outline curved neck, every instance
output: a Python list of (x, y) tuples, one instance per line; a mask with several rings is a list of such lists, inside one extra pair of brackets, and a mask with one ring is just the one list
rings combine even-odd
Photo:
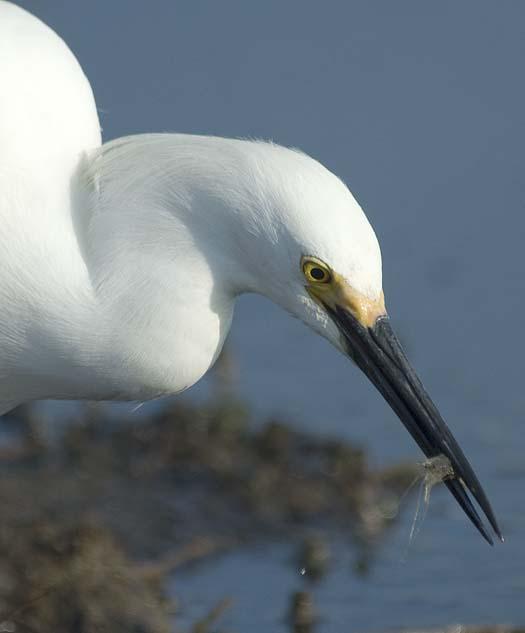
[[(172, 144), (167, 145), (165, 135), (120, 140), (105, 147), (79, 169), (74, 219), (80, 246), (89, 274), (97, 306), (110, 340), (103, 365), (112, 367), (113, 374), (121, 377), (121, 397), (136, 399), (181, 391), (196, 382), (216, 359), (230, 327), (235, 295), (250, 288), (250, 274), (240, 263), (246, 243), (238, 239), (240, 231), (220, 195), (226, 180), (217, 178), (203, 182), (196, 176), (213, 171), (200, 164), (197, 172), (198, 147), (182, 160), (185, 150), (184, 144), (175, 151)], [(214, 159), (213, 164), (227, 170), (225, 163)]]

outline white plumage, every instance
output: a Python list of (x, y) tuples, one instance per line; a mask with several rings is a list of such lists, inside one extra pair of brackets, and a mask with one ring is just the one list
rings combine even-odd
[(378, 243), (363, 213), (344, 184), (313, 159), (299, 152), (268, 143), (183, 135), (136, 135), (100, 146), (99, 126), (92, 91), (76, 60), (59, 37), (37, 19), (9, 2), (0, 2), (0, 214), (0, 411), (34, 398), (145, 399), (180, 391), (195, 383), (216, 359), (230, 326), (235, 296), (246, 291), (265, 294), (339, 345), (339, 334), (305, 290), (299, 263), (302, 253), (322, 257), (366, 295), (377, 296), (382, 289)]

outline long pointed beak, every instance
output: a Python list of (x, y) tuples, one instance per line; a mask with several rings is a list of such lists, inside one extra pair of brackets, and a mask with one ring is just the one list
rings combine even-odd
[(454, 477), (446, 479), (445, 483), (466, 514), (485, 539), (492, 545), (493, 540), (467, 494), (468, 489), (483, 511), (499, 539), (503, 539), (491, 506), (473, 470), (458, 444), (409, 363), (386, 314), (378, 317), (370, 327), (361, 324), (351, 311), (337, 305), (332, 308), (325, 305), (343, 336), (348, 353), (388, 402), (426, 456), (430, 458), (442, 455), (448, 457), (454, 472)]

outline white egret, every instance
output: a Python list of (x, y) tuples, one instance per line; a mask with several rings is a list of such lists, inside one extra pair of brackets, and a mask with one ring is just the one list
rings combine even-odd
[(347, 187), (318, 162), (298, 151), (269, 143), (177, 134), (149, 134), (120, 139), (101, 146), (99, 123), (91, 88), (73, 54), (56, 34), (36, 18), (8, 1), (0, 1), (0, 414), (22, 402), (38, 399), (142, 400), (180, 392), (198, 381), (217, 358), (229, 329), (236, 297), (245, 292), (260, 292), (297, 317), (355, 361), (384, 396), (428, 458), (442, 454), (450, 460), (456, 476), (445, 482), (471, 520), (490, 543), (492, 539), (469, 499), (467, 488), (479, 503), (497, 535), (501, 535), (489, 503), (471, 467), (408, 362), (390, 326), (383, 299), (380, 250), (373, 230)]

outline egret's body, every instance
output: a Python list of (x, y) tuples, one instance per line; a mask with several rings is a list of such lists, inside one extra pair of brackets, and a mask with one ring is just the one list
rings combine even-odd
[(30, 14), (7, 2), (0, 2), (0, 308), (0, 413), (19, 403), (52, 392), (65, 395), (60, 374), (74, 378), (73, 366), (82, 367), (74, 349), (91, 331), (88, 315), (92, 301), (87, 268), (80, 254), (71, 216), (71, 182), (82, 153), (100, 146), (100, 127), (91, 88), (73, 54), (54, 32)]
[[(213, 364), (229, 331), (236, 297), (243, 292), (260, 292), (299, 318), (355, 360), (389, 402), (427, 455), (446, 454), (459, 476), (481, 504), (498, 534), (496, 522), (475, 475), (408, 363), (390, 327), (383, 300), (380, 250), (373, 230), (346, 185), (316, 161), (298, 151), (267, 143), (185, 135), (145, 135), (119, 139), (101, 147), (98, 119), (91, 88), (74, 57), (57, 35), (28, 13), (0, 0), (0, 413), (19, 403), (37, 398), (69, 398), (141, 400), (179, 392), (195, 383)], [(447, 485), (485, 537), (489, 537), (457, 478)]]

